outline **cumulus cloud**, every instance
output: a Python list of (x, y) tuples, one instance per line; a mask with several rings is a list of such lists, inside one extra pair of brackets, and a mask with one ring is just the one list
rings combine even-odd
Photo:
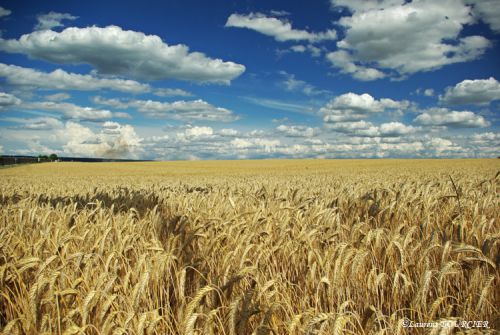
[(51, 12), (45, 14), (41, 14), (36, 17), (38, 22), (34, 29), (38, 30), (49, 30), (53, 28), (65, 26), (62, 22), (64, 20), (75, 20), (79, 17), (71, 15), (67, 13), (60, 13), (51, 11)]
[(336, 44), (339, 50), (327, 55), (327, 59), (335, 66), (361, 80), (368, 80), (381, 78), (386, 75), (377, 70), (382, 69), (396, 72), (403, 76), (418, 72), (438, 69), (448, 64), (469, 61), (479, 58), (491, 44), (487, 39), (481, 36), (462, 36), (461, 33), (464, 26), (474, 23), (474, 18), (471, 14), (471, 7), (455, 0), (432, 1), (426, 0), (408, 2), (402, 1), (357, 1), (331, 0), (334, 7), (340, 6), (349, 9), (352, 15), (341, 17), (338, 22), (345, 30), (345, 37)]
[(336, 97), (320, 109), (326, 129), (332, 130), (352, 136), (367, 137), (399, 137), (415, 133), (418, 129), (414, 127), (406, 125), (400, 122), (390, 122), (377, 125), (365, 119), (385, 112), (389, 112), (393, 114), (397, 112), (401, 113), (412, 106), (411, 102), (404, 100), (400, 101), (384, 98), (377, 100), (367, 93), (359, 94), (350, 92)]
[(486, 132), (488, 133), (477, 133), (470, 136), (470, 141), (471, 139), (474, 143), (481, 144), (487, 144), (500, 145), (500, 133)]
[(129, 93), (143, 93), (151, 91), (150, 85), (140, 83), (136, 81), (111, 78), (100, 78), (90, 75), (85, 75), (73, 73), (69, 73), (61, 69), (57, 69), (51, 72), (43, 72), (34, 69), (0, 63), (0, 77), (6, 78), (7, 83), (12, 85), (36, 88), (45, 89), (72, 90), (81, 90), (85, 91), (100, 90), (111, 90)]
[(13, 11), (4, 8), (0, 6), (0, 18), (2, 17), (9, 16), (12, 12)]
[(306, 51), (308, 49), (303, 45), (294, 45), (290, 47), (290, 50), (295, 52), (302, 53)]
[(96, 104), (108, 106), (112, 107), (116, 109), (125, 109), (129, 108), (129, 104), (120, 100), (121, 99), (113, 98), (107, 99), (100, 96), (94, 96), (93, 98), (92, 96), (92, 101)]
[(248, 133), (235, 130), (230, 132), (232, 136), (224, 137), (222, 131), (206, 126), (171, 126), (168, 130), (170, 136), (155, 136), (145, 139), (143, 143), (148, 152), (154, 153), (163, 159), (176, 159), (253, 158), (291, 157), (298, 158), (319, 157), (323, 158), (376, 157), (473, 157), (475, 152), (487, 157), (494, 156), (498, 151), (493, 140), (496, 135), (489, 133), (477, 135), (477, 142), (472, 141), (472, 137), (461, 143), (449, 138), (424, 135), (417, 137), (413, 135), (420, 129), (414, 127), (395, 122), (383, 123), (378, 126), (366, 121), (358, 121), (338, 126), (344, 128), (333, 136), (326, 132), (319, 133), (312, 137), (289, 136), (275, 129), (265, 131), (261, 129)]
[(381, 136), (394, 137), (402, 136), (414, 133), (417, 129), (414, 127), (405, 125), (405, 124), (398, 122), (388, 122), (390, 123), (385, 123), (381, 124), (379, 128), (380, 134)]
[(2, 92), (0, 92), (0, 110), (3, 109), (13, 106), (18, 105), (21, 103), (21, 100), (13, 95), (8, 93)]
[(350, 122), (342, 122), (330, 123), (326, 124), (326, 128), (339, 132), (353, 135), (358, 136), (363, 136), (374, 137), (380, 135), (379, 129), (373, 123), (365, 121), (354, 121)]
[(292, 126), (282, 124), (277, 127), (276, 126), (276, 131), (282, 134), (287, 137), (312, 137), (318, 132), (314, 128), (301, 125), (290, 125)]
[(426, 110), (415, 118), (413, 121), (424, 126), (442, 126), (454, 128), (465, 128), (488, 127), (490, 124), (485, 118), (470, 111), (453, 111), (446, 108), (431, 108)]
[(446, 156), (451, 154), (454, 152), (459, 152), (464, 150), (462, 147), (451, 141), (447, 139), (441, 138), (437, 137), (439, 138), (433, 138), (428, 142), (428, 146), (430, 150), (434, 152), (436, 156)]
[(331, 52), (326, 55), (327, 60), (335, 67), (340, 68), (341, 72), (346, 74), (350, 74), (356, 79), (363, 81), (371, 81), (382, 78), (386, 77), (386, 74), (376, 69), (360, 65), (356, 65), (353, 60), (351, 56), (347, 51), (343, 50), (339, 50), (337, 51)]
[(447, 104), (452, 105), (475, 104), (487, 104), (496, 100), (500, 100), (500, 83), (495, 78), (491, 77), (488, 79), (465, 80), (457, 84), (453, 87), (448, 87), (445, 92), (444, 96), (440, 96), (440, 101)]
[(281, 53), (285, 53), (289, 51), (295, 52), (298, 53), (303, 53), (307, 51), (314, 57), (320, 57), (324, 49), (311, 44), (306, 45), (306, 46), (298, 44), (299, 45), (293, 45), (287, 50), (280, 50)]
[(434, 90), (432, 89), (425, 89), (423, 92), (424, 96), (430, 97), (434, 96)]
[(500, 33), (500, 2), (496, 0), (466, 0), (465, 2), (473, 6), (472, 9), (474, 14), (483, 21), (490, 26), (491, 30), (497, 33)]
[(68, 120), (63, 129), (57, 132), (57, 136), (66, 143), (62, 147), (65, 153), (79, 156), (90, 157), (119, 158), (139, 158), (143, 151), (141, 144), (142, 140), (136, 133), (134, 128), (129, 125), (124, 125), (114, 122), (105, 122), (99, 132), (94, 132), (89, 128)]
[(407, 100), (400, 101), (384, 98), (377, 100), (370, 95), (366, 93), (360, 95), (355, 93), (349, 92), (350, 93), (343, 94), (333, 99), (320, 109), (320, 113), (324, 115), (324, 122), (349, 122), (362, 120), (364, 118), (375, 113), (380, 113), (387, 109), (398, 110), (410, 108), (410, 104)]
[(312, 43), (327, 40), (333, 40), (337, 38), (336, 30), (332, 29), (322, 32), (315, 33), (304, 30), (300, 30), (292, 28), (292, 24), (284, 18), (269, 17), (261, 13), (251, 13), (246, 15), (242, 14), (231, 14), (227, 20), (225, 26), (250, 29), (271, 37), (280, 42), (305, 40)]
[(343, 7), (354, 13), (355, 12), (363, 12), (375, 10), (379, 10), (384, 9), (388, 7), (405, 4), (405, 0), (331, 0), (331, 6), (334, 8), (339, 7)]
[(211, 127), (203, 126), (195, 126), (185, 130), (184, 135), (190, 138), (211, 137), (214, 133), (213, 129)]
[(212, 59), (199, 52), (191, 52), (185, 44), (169, 45), (163, 42), (159, 36), (123, 29), (117, 26), (99, 27), (94, 26), (85, 28), (69, 27), (60, 32), (49, 30), (37, 31), (23, 35), (18, 39), (0, 39), (0, 50), (12, 53), (22, 53), (34, 58), (61, 64), (91, 64), (100, 74), (115, 75), (121, 75), (150, 80), (171, 79), (228, 84), (245, 71), (245, 66), (231, 62), (226, 62), (220, 59)]

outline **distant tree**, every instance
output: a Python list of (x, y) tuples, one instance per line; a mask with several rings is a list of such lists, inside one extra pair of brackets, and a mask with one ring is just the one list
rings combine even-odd
[(56, 161), (58, 158), (59, 157), (55, 154), (53, 152), (49, 157), (50, 161)]

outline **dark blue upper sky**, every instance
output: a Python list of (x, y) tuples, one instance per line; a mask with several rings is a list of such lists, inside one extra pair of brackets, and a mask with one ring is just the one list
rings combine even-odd
[(491, 157), (499, 155), (500, 56), (500, 0), (456, 0), (432, 1), (362, 0), (298, 1), (84, 1), (12, 1), (0, 1), (0, 151), (6, 154), (35, 154), (53, 152), (63, 155), (147, 158), (154, 159), (201, 159), (287, 157)]

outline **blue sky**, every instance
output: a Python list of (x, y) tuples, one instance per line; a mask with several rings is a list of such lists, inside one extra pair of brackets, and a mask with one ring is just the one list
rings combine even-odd
[(400, 1), (396, 0), (267, 1), (84, 1), (0, 1), (0, 151), (4, 154), (41, 154), (56, 153), (62, 156), (74, 156), (168, 160), (187, 159), (427, 157), (495, 157), (500, 155), (499, 113), (500, 109), (500, 0)]

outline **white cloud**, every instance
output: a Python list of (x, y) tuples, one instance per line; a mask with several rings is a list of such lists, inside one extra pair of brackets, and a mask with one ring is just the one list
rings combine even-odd
[(285, 77), (282, 83), (287, 91), (299, 91), (309, 96), (319, 95), (321, 94), (328, 93), (328, 91), (318, 89), (314, 86), (302, 80), (296, 79), (295, 74), (290, 74), (284, 71), (282, 71), (279, 73)]
[(113, 117), (117, 118), (128, 119), (132, 119), (132, 116), (130, 114), (123, 112), (113, 112)]
[(377, 149), (382, 157), (390, 157), (394, 153), (398, 152), (407, 155), (413, 155), (419, 153), (425, 149), (424, 144), (419, 141), (412, 141), (414, 142), (392, 143), (383, 143), (377, 144)]
[(305, 40), (312, 43), (327, 40), (335, 40), (337, 36), (335, 29), (331, 29), (324, 32), (315, 33), (302, 30), (293, 29), (291, 23), (282, 18), (269, 17), (261, 13), (251, 13), (247, 15), (237, 14), (231, 14), (227, 20), (225, 27), (233, 27), (250, 29), (271, 37), (280, 42)]
[(381, 136), (378, 128), (370, 122), (364, 121), (354, 121), (352, 122), (346, 122), (330, 123), (326, 124), (327, 129), (334, 130), (338, 132), (349, 134), (357, 136), (365, 136), (372, 137)]
[(92, 100), (96, 104), (104, 105), (119, 109), (135, 108), (140, 112), (151, 118), (168, 119), (190, 122), (195, 121), (206, 121), (229, 122), (237, 120), (239, 117), (229, 110), (225, 108), (214, 106), (201, 99), (188, 101), (163, 102), (151, 100), (137, 100), (133, 99), (125, 101), (116, 98), (106, 99), (96, 95)]
[(388, 7), (404, 4), (405, 0), (330, 0), (331, 4), (333, 8), (338, 7), (344, 7), (348, 9), (352, 12), (364, 12), (374, 10), (379, 10), (384, 9)]
[(223, 128), (225, 129), (221, 129), (218, 133), (222, 136), (227, 137), (234, 137), (239, 135), (239, 131), (238, 131), (234, 129), (228, 128)]
[(280, 126), (276, 127), (276, 131), (277, 131), (285, 136), (290, 137), (312, 137), (318, 132), (314, 128), (301, 125), (294, 125), (290, 126), (286, 125), (278, 125)]
[(0, 6), (0, 18), (2, 17), (9, 16), (12, 12), (13, 11), (4, 8)]
[(56, 93), (54, 94), (45, 96), (45, 99), (51, 101), (55, 101), (55, 102), (59, 101), (63, 101), (69, 99), (71, 96), (69, 94), (65, 93)]
[(425, 89), (423, 92), (424, 96), (430, 97), (434, 96), (434, 90), (432, 89)]
[(500, 83), (495, 78), (491, 77), (489, 79), (465, 80), (457, 84), (453, 87), (448, 87), (445, 92), (444, 96), (440, 96), (440, 101), (450, 105), (475, 104), (487, 104), (496, 100), (500, 100)]
[(398, 122), (388, 122), (390, 123), (385, 123), (381, 124), (379, 128), (381, 136), (386, 136), (390, 137), (395, 136), (401, 136), (410, 134), (415, 132), (417, 128), (410, 126), (408, 126), (402, 123)]
[[(323, 49), (314, 45), (310, 44), (306, 46), (302, 45), (298, 44), (300, 45), (294, 45), (289, 48), (290, 51), (299, 53), (303, 53), (307, 51), (314, 57), (320, 57), (323, 50)], [(281, 51), (286, 53), (286, 50)]]
[(8, 93), (2, 92), (0, 92), (0, 110), (6, 108), (13, 106), (18, 105), (21, 103), (21, 100), (13, 95)]
[(289, 16), (291, 13), (284, 10), (270, 10), (270, 14), (274, 16)]
[(93, 98), (92, 96), (92, 101), (96, 104), (108, 106), (118, 109), (125, 109), (129, 108), (129, 104), (120, 100), (121, 99), (113, 98), (107, 99), (103, 98), (100, 96), (94, 96)]
[(500, 2), (496, 0), (466, 0), (465, 3), (473, 5), (473, 13), (479, 17), (483, 21), (490, 26), (490, 27), (494, 32), (499, 33), (500, 31)]
[(64, 13), (60, 13), (52, 11), (46, 14), (41, 14), (36, 17), (38, 22), (34, 29), (38, 30), (49, 30), (53, 28), (65, 26), (62, 22), (64, 20), (75, 20), (79, 17)]
[(320, 113), (324, 115), (323, 119), (326, 128), (338, 132), (347, 134), (350, 136), (391, 138), (403, 136), (415, 133), (418, 129), (414, 127), (406, 125), (400, 122), (393, 122), (383, 123), (379, 125), (374, 124), (366, 119), (384, 112), (390, 112), (386, 114), (401, 113), (412, 106), (410, 102), (405, 100), (399, 101), (386, 98), (382, 98), (378, 100), (366, 93), (360, 95), (350, 92), (336, 97), (320, 109)]
[(452, 111), (446, 108), (431, 108), (426, 110), (415, 118), (414, 122), (415, 122), (424, 126), (443, 126), (455, 128), (465, 128), (484, 127), (488, 127), (490, 124), (485, 118), (470, 111)]
[(376, 69), (367, 67), (360, 65), (356, 65), (352, 59), (351, 55), (347, 51), (343, 50), (339, 50), (337, 51), (331, 52), (326, 55), (327, 60), (330, 61), (333, 66), (340, 68), (342, 73), (350, 74), (356, 79), (363, 81), (370, 81), (386, 77), (386, 74)]
[[(336, 44), (340, 50), (328, 55), (328, 59), (343, 71), (364, 80), (381, 78), (383, 74), (375, 72), (374, 68), (395, 71), (404, 76), (416, 72), (434, 70), (449, 64), (474, 60), (481, 56), (491, 44), (487, 39), (481, 36), (460, 36), (464, 26), (474, 23), (474, 18), (471, 14), (471, 8), (456, 0), (445, 0), (441, 1), (423, 0), (410, 2), (400, 1), (342, 1), (332, 0), (333, 6), (345, 6), (352, 12), (352, 16), (344, 16), (337, 23), (345, 28), (345, 37)], [(373, 68), (368, 70), (372, 74), (362, 74), (366, 67)], [(356, 69), (361, 66), (361, 70)], [(341, 51), (346, 53), (337, 53)]]
[(134, 128), (129, 125), (124, 125), (114, 122), (107, 122), (103, 124), (102, 129), (98, 132), (94, 132), (89, 128), (74, 122), (68, 121), (63, 129), (56, 132), (56, 136), (65, 143), (62, 147), (66, 153), (78, 156), (93, 157), (118, 158), (139, 158), (143, 150), (141, 144), (142, 140), (136, 133)]
[(62, 114), (64, 118), (69, 119), (75, 119), (83, 121), (98, 121), (113, 118), (113, 113), (108, 110), (103, 110), (90, 107), (85, 107), (79, 106), (71, 103), (63, 102), (59, 102), (46, 101), (42, 102), (36, 102), (24, 103), (21, 108), (32, 110), (37, 110), (50, 111), (57, 112)]
[(180, 96), (188, 97), (194, 95), (191, 93), (181, 89), (163, 88), (159, 88), (154, 90), (154, 94), (157, 96), (163, 97)]
[(16, 129), (21, 129), (42, 131), (46, 130), (46, 131), (63, 128), (63, 123), (59, 120), (55, 118), (51, 117), (37, 117), (35, 118), (7, 118), (3, 120), (5, 121), (12, 122), (21, 124), (20, 126), (10, 127)]
[(263, 151), (268, 153), (276, 151), (276, 147), (281, 144), (280, 140), (275, 139), (259, 138), (252, 138), (244, 139), (240, 138), (236, 138), (231, 140), (230, 144), (234, 147), (240, 149), (263, 149)]
[(186, 137), (190, 138), (211, 137), (214, 133), (213, 129), (211, 127), (203, 126), (193, 126), (195, 127), (187, 128), (184, 133)]
[(291, 50), (295, 52), (302, 53), (306, 51), (308, 49), (305, 46), (301, 45), (294, 45), (290, 47)]
[(436, 138), (433, 138), (429, 141), (428, 145), (430, 150), (432, 150), (435, 152), (436, 156), (446, 156), (458, 151), (463, 151), (464, 149), (460, 146), (447, 139), (439, 138), (440, 137)]
[(94, 26), (85, 28), (70, 27), (58, 32), (48, 30), (36, 31), (22, 36), (18, 39), (0, 39), (0, 50), (12, 53), (22, 53), (34, 58), (62, 64), (91, 64), (100, 74), (123, 75), (149, 80), (172, 79), (229, 84), (234, 79), (245, 71), (245, 66), (231, 62), (225, 62), (219, 59), (212, 59), (199, 52), (190, 52), (186, 45), (169, 45), (163, 42), (159, 36), (128, 30), (124, 30), (118, 26), (98, 27)]
[(284, 101), (272, 99), (261, 98), (249, 97), (244, 97), (244, 99), (254, 104), (268, 108), (273, 109), (282, 110), (297, 113), (301, 113), (308, 114), (312, 113), (312, 108), (306, 105)]
[(475, 143), (483, 144), (488, 143), (494, 144), (496, 145), (500, 144), (500, 133), (486, 132), (488, 133), (477, 133), (471, 136), (470, 139)]
[(231, 111), (225, 108), (214, 106), (200, 99), (196, 100), (190, 101), (176, 101), (171, 103), (148, 100), (131, 100), (130, 105), (134, 107), (139, 111), (146, 114), (147, 116), (155, 118), (164, 118), (185, 121), (211, 121), (230, 122), (239, 118)]
[(355, 93), (350, 92), (336, 97), (319, 110), (324, 116), (324, 122), (346, 122), (359, 121), (373, 113), (380, 113), (387, 109), (393, 109), (397, 110), (409, 108), (410, 104), (407, 100), (400, 101), (384, 98), (377, 100), (370, 95), (366, 93), (360, 95)]
[(85, 91), (100, 90), (112, 90), (130, 93), (143, 93), (151, 91), (150, 85), (140, 83), (136, 81), (120, 79), (100, 78), (90, 75), (85, 75), (73, 73), (69, 73), (61, 69), (57, 69), (49, 73), (39, 71), (34, 69), (21, 67), (13, 65), (9, 65), (0, 63), (0, 77), (5, 77), (7, 82), (12, 85), (37, 88), (46, 89), (73, 90), (81, 90)]

